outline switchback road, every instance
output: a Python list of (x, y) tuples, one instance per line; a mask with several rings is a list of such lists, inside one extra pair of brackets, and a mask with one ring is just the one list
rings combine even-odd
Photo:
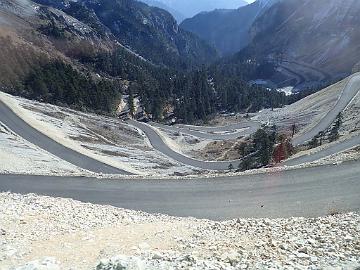
[(348, 105), (351, 101), (358, 93), (360, 89), (360, 72), (351, 78), (345, 87), (342, 93), (334, 107), (327, 113), (325, 117), (321, 119), (319, 123), (310, 130), (303, 134), (296, 137), (293, 141), (293, 145), (297, 146), (305, 143), (309, 141), (321, 132), (327, 130), (337, 118), (338, 114), (342, 112)]
[(94, 172), (98, 173), (115, 174), (132, 174), (114, 167), (108, 165), (72, 150), (53, 140), (37, 130), (32, 127), (18, 116), (8, 107), (4, 103), (0, 101), (0, 121), (4, 124), (15, 133), (23, 138), (28, 141), (34, 144), (56, 156), (72, 164), (84, 169)]

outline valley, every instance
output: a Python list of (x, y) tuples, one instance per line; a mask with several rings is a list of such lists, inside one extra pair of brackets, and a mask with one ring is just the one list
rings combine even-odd
[(358, 1), (317, 0), (257, 0), (251, 3), (240, 1), (200, 1), (192, 3), (171, 0), (147, 1), (123, 0), (0, 0), (0, 270), (157, 270), (322, 269), (354, 270), (360, 268), (360, 183), (360, 73)]

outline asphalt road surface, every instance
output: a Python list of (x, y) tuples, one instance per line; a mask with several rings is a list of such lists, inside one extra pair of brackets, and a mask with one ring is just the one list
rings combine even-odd
[(131, 120), (126, 121), (131, 125), (132, 125), (143, 131), (148, 138), (151, 144), (154, 148), (162, 153), (167, 156), (181, 163), (197, 168), (208, 170), (228, 170), (230, 163), (236, 168), (240, 165), (240, 160), (236, 161), (225, 161), (221, 162), (211, 161), (203, 161), (191, 158), (177, 152), (173, 150), (167, 145), (156, 131), (149, 125), (137, 121)]
[(346, 163), (336, 166), (326, 166), (285, 171), (276, 173), (209, 179), (175, 180), (104, 180), (85, 178), (0, 175), (0, 192), (33, 193), (52, 196), (70, 198), (86, 202), (108, 205), (153, 213), (161, 213), (176, 216), (188, 216), (220, 220), (242, 217), (267, 217), (271, 218), (299, 216), (312, 217), (330, 214), (331, 212), (360, 211), (360, 161)]
[(280, 66), (286, 73), (286, 74), (283, 72), (286, 76), (291, 76), (292, 78), (296, 80), (295, 86), (301, 85), (302, 84), (306, 82), (306, 79), (304, 75), (297, 72), (284, 65), (280, 65)]
[(330, 81), (332, 77), (330, 74), (320, 69), (306, 63), (302, 62), (298, 62), (294, 60), (284, 60), (283, 62), (294, 64), (304, 69), (308, 69), (309, 71), (309, 73), (313, 73), (315, 76), (315, 74), (319, 77), (318, 80), (325, 81)]
[[(245, 122), (223, 127), (215, 127), (211, 128), (207, 127), (184, 126), (178, 126), (172, 127), (159, 124), (151, 124), (157, 127), (167, 129), (167, 130), (180, 132), (202, 138), (220, 140), (236, 138), (254, 133), (261, 125), (255, 122), (247, 121)], [(183, 155), (174, 151), (166, 144), (155, 130), (148, 125), (131, 120), (129, 123), (142, 130), (146, 135), (154, 148), (173, 159), (184, 164), (203, 169), (212, 170), (227, 170), (231, 163), (236, 169), (242, 161), (240, 160), (234, 161), (210, 162), (197, 160)], [(326, 130), (335, 121), (338, 114), (344, 110), (358, 92), (360, 88), (360, 74), (350, 79), (337, 102), (330, 112), (314, 127), (308, 132), (293, 139), (293, 145), (297, 146), (306, 143), (314, 137), (320, 132)], [(317, 160), (348, 149), (353, 147), (359, 145), (359, 136), (336, 145), (312, 155), (302, 157), (285, 162), (284, 165), (297, 165)], [(236, 133), (224, 134), (214, 134), (214, 132), (222, 132), (240, 129), (244, 128), (246, 129)]]
[(297, 137), (293, 139), (293, 145), (297, 146), (306, 143), (312, 139), (321, 132), (329, 128), (336, 119), (339, 113), (343, 111), (360, 90), (360, 74), (358, 74), (350, 79), (350, 80), (344, 89), (341, 96), (335, 105), (329, 113), (314, 127), (309, 131), (304, 134)]
[(115, 174), (132, 174), (117, 168), (108, 165), (86, 156), (66, 147), (61, 144), (56, 142), (37, 130), (32, 127), (15, 114), (12, 110), (7, 107), (4, 103), (0, 101), (0, 121), (13, 131), (15, 133), (23, 138), (28, 141), (34, 144), (56, 156), (72, 164), (84, 169), (94, 172), (98, 173)]
[[(115, 174), (131, 174), (127, 172), (105, 164), (81, 154), (58, 143), (33, 128), (21, 119), (0, 101), (0, 121), (6, 125), (13, 131), (28, 141), (65, 160), (79, 167), (95, 172)], [(181, 163), (197, 168), (209, 170), (227, 170), (231, 164), (236, 169), (242, 160), (232, 161), (219, 161), (210, 162), (198, 160), (188, 157), (173, 150), (166, 144), (153, 128), (145, 124), (130, 120), (129, 123), (135, 126), (143, 131), (149, 139), (153, 147), (157, 150), (171, 158)], [(255, 132), (260, 127), (259, 123), (248, 121), (223, 127), (212, 127), (179, 126), (171, 127), (158, 124), (153, 124), (158, 127), (187, 134), (206, 139), (220, 140), (229, 139), (233, 139), (251, 134)], [(360, 74), (351, 79), (345, 88), (340, 98), (332, 110), (321, 120), (319, 124), (306, 133), (297, 137), (293, 141), (293, 145), (300, 145), (305, 143), (310, 140), (320, 132), (325, 130), (333, 123), (337, 116), (349, 103), (358, 92), (360, 88)], [(299, 164), (299, 162), (309, 162), (335, 153), (330, 150), (326, 150), (310, 157), (304, 157), (291, 161), (287, 164)], [(354, 140), (346, 144), (342, 144), (331, 149), (333, 150), (340, 149), (345, 150), (343, 147), (355, 142)], [(358, 145), (357, 141), (353, 146)]]
[(289, 166), (299, 165), (302, 164), (315, 161), (332, 155), (352, 148), (360, 145), (360, 136), (356, 136), (352, 138), (335, 144), (331, 146), (312, 154), (306, 155), (296, 158), (285, 161), (283, 164)]

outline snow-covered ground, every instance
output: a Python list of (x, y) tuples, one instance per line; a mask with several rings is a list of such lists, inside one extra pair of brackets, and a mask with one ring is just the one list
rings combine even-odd
[[(0, 92), (0, 98), (28, 123), (55, 140), (70, 148), (108, 164), (140, 175), (153, 176), (185, 175), (198, 174), (200, 171), (172, 160), (153, 149), (145, 135), (140, 131), (118, 119), (80, 112), (60, 107), (27, 100), (22, 98), (14, 97)], [(349, 79), (349, 77), (319, 92), (291, 105), (273, 111), (265, 110), (252, 115), (252, 119), (263, 123), (276, 124), (282, 132), (290, 132), (292, 124), (296, 124), (300, 134), (310, 129), (320, 121), (333, 106), (336, 102)], [(61, 173), (76, 173), (80, 170), (33, 146), (31, 151), (38, 152), (37, 155), (31, 153), (11, 151), (11, 147), (19, 145), (20, 139), (15, 140), (9, 139), (10, 134), (0, 133), (2, 155), (6, 156), (9, 151), (9, 159), (4, 159), (0, 165), (1, 172), (11, 172), (43, 174), (56, 172)], [(171, 148), (190, 157), (206, 160), (236, 158), (231, 152), (238, 142), (234, 141), (226, 142), (226, 147), (221, 143), (215, 145), (211, 140), (203, 140), (177, 132), (161, 130), (163, 138)], [(343, 123), (340, 131), (342, 140), (360, 134), (360, 94), (358, 94), (343, 112)], [(240, 121), (243, 117), (237, 116), (235, 117), (219, 117), (213, 121), (213, 125), (224, 125)], [(26, 170), (31, 158), (38, 155), (47, 157), (37, 159), (38, 165), (33, 166), (31, 170)], [(299, 154), (307, 154), (320, 150), (325, 146)]]
[(337, 269), (352, 270), (360, 265), (360, 225), (360, 216), (356, 213), (338, 213), (338, 209), (329, 209), (329, 216), (316, 218), (258, 219), (239, 219), (220, 222), (190, 218), (178, 218), (161, 215), (153, 215), (111, 207), (78, 202), (73, 200), (32, 195), (24, 195), (5, 193), (0, 193), (0, 269), (33, 270), (67, 270), (71, 269), (84, 270), (92, 269), (105, 270), (135, 270), (206, 269), (210, 270), (221, 269), (231, 270), (240, 269)]
[(289, 96), (293, 94), (293, 91), (294, 87), (290, 86), (286, 86), (288, 87), (285, 87), (277, 89), (278, 92), (282, 92), (285, 93), (286, 96)]
[(205, 146), (211, 142), (211, 140), (200, 139), (191, 135), (182, 133), (183, 132), (172, 131), (165, 129), (152, 127), (157, 131), (168, 146), (177, 152), (190, 157), (195, 158), (200, 158), (195, 152), (207, 147)]
[(0, 173), (19, 174), (57, 175), (77, 175), (87, 174), (89, 173), (73, 165), (62, 160), (43, 150), (23, 139), (9, 130), (7, 127), (0, 122)]
[[(28, 123), (32, 126), (58, 142), (81, 153), (116, 167), (141, 175), (172, 175), (176, 173), (187, 174), (195, 172), (193, 168), (184, 165), (170, 159), (152, 148), (147, 138), (137, 129), (128, 125), (119, 119), (80, 112), (57, 106), (46, 104), (8, 95), (0, 92), (0, 98)], [(18, 167), (13, 167), (11, 171), (16, 171)], [(11, 168), (12, 162), (6, 165)]]
[(344, 136), (351, 134), (358, 133), (360, 132), (360, 91), (359, 91), (352, 101), (343, 112), (343, 122), (340, 129), (340, 133)]
[[(319, 123), (324, 116), (330, 111), (335, 104), (342, 93), (342, 91), (351, 77), (345, 79), (316, 93), (305, 98), (293, 104), (280, 108), (272, 110), (268, 109), (262, 111), (254, 116), (252, 119), (259, 121), (277, 125), (281, 130), (290, 133), (292, 125), (296, 124), (299, 134), (305, 133), (306, 132)], [(341, 135), (346, 135), (360, 130), (360, 120), (359, 116), (360, 110), (360, 94), (358, 94), (352, 101), (343, 113), (343, 123), (341, 131)], [(353, 127), (357, 127), (356, 131)]]

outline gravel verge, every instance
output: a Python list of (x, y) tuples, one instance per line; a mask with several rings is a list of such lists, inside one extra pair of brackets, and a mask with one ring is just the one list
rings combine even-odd
[(332, 215), (318, 218), (258, 219), (239, 219), (221, 222), (188, 218), (179, 218), (162, 215), (154, 215), (107, 206), (88, 204), (68, 199), (54, 198), (41, 196), (0, 193), (0, 269), (34, 270), (41, 269), (201, 269), (354, 269), (360, 265), (360, 217), (358, 213), (338, 213), (334, 208)]

